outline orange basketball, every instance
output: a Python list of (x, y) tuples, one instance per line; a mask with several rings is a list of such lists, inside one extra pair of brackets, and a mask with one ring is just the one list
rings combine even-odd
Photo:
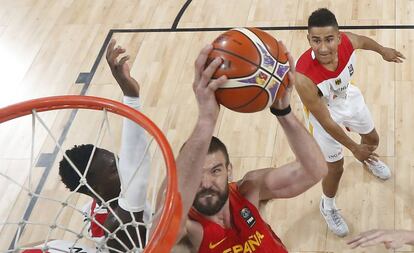
[(228, 31), (222, 34), (215, 39), (213, 43), (213, 49), (209, 56), (209, 62), (217, 57), (221, 57), (224, 61), (214, 74), (213, 78), (218, 78), (222, 75), (226, 75), (229, 81), (216, 91), (217, 102), (234, 111), (247, 113), (260, 111), (271, 106), (275, 99), (283, 97), (285, 88), (288, 84), (288, 74), (289, 68), (287, 56), (276, 39), (267, 33), (257, 28), (237, 28)]

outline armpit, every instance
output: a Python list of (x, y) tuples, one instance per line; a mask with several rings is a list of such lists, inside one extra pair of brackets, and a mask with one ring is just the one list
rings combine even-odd
[(171, 252), (174, 253), (193, 253), (192, 248), (193, 248), (191, 242), (187, 236), (184, 236), (173, 248)]

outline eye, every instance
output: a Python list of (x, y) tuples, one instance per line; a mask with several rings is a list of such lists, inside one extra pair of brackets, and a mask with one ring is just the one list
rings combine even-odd
[(219, 174), (221, 172), (221, 168), (216, 168), (212, 170), (212, 173), (215, 174)]

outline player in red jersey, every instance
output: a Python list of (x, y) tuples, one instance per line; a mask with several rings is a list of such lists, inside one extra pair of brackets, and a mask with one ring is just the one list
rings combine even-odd
[[(308, 40), (311, 48), (301, 55), (297, 63), (296, 88), (304, 106), (308, 127), (320, 146), (328, 164), (328, 175), (322, 181), (323, 193), (320, 205), (320, 210), (328, 225), (329, 229), (339, 236), (346, 236), (349, 232), (347, 224), (336, 208), (334, 200), (343, 171), (343, 146), (347, 147), (354, 155), (360, 161), (376, 176), (384, 180), (390, 178), (391, 174), (390, 169), (378, 159), (378, 155), (374, 152), (379, 142), (379, 137), (375, 129), (373, 121), (360, 90), (350, 83), (355, 67), (355, 49), (362, 49), (374, 51), (380, 54), (385, 61), (401, 63), (404, 56), (394, 49), (381, 46), (373, 40), (367, 37), (339, 31), (335, 15), (326, 8), (316, 10), (310, 16), (308, 22)], [(355, 143), (345, 132), (342, 126), (361, 135), (361, 144)]]
[[(232, 173), (232, 166), (225, 145), (217, 138), (213, 137), (206, 156), (200, 167), (194, 167), (191, 175), (183, 178), (182, 184), (186, 187), (181, 190), (187, 193), (187, 197), (183, 197), (183, 204), (184, 214), (188, 214), (188, 218), (183, 220), (183, 226), (179, 239), (190, 247), (193, 252), (226, 253), (246, 252), (269, 253), (284, 253), (288, 251), (281, 241), (261, 217), (258, 210), (259, 202), (277, 198), (290, 198), (301, 194), (319, 181), (327, 172), (327, 167), (319, 147), (313, 138), (290, 110), (290, 95), (292, 87), (294, 68), (294, 62), (291, 56), (287, 53), (291, 69), (289, 86), (285, 97), (276, 101), (272, 106), (272, 110), (286, 135), (290, 146), (296, 157), (295, 161), (277, 168), (267, 168), (250, 171), (240, 181), (228, 183)], [(195, 81), (206, 78), (201, 74), (212, 46), (209, 46), (202, 51), (196, 62), (196, 74)], [(215, 112), (212, 119), (212, 130), (217, 120), (219, 108), (215, 99), (213, 90), (210, 94), (211, 105)], [(191, 199), (189, 193), (194, 194)]]

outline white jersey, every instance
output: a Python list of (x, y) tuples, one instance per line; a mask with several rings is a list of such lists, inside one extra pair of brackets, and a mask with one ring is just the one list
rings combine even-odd
[(355, 62), (355, 52), (349, 38), (343, 33), (341, 33), (341, 42), (338, 47), (338, 68), (334, 71), (327, 70), (324, 66), (319, 63), (315, 57), (314, 52), (310, 49), (305, 52), (299, 59), (297, 63), (296, 70), (297, 72), (302, 74), (311, 79), (321, 92), (325, 102), (329, 105), (333, 105), (342, 100), (347, 98), (348, 88), (350, 84), (351, 78), (354, 72)]
[[(307, 50), (299, 59), (296, 66), (297, 72), (302, 74), (309, 78), (318, 88), (332, 118), (336, 123), (345, 127), (349, 130), (362, 134), (369, 134), (374, 128), (374, 123), (368, 108), (366, 105), (361, 92), (357, 87), (351, 84), (351, 78), (354, 73), (355, 61), (355, 52), (349, 38), (342, 32), (341, 41), (338, 47), (338, 68), (334, 71), (328, 70), (319, 63), (311, 49)], [(310, 111), (304, 108), (306, 121), (308, 129), (315, 138), (321, 148), (327, 162), (336, 162), (343, 158), (343, 148), (341, 144), (326, 132), (326, 131)]]

